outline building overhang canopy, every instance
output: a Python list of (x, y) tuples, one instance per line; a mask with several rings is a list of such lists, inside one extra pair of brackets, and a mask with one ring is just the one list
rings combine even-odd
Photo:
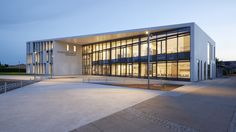
[(99, 42), (112, 40), (122, 38), (130, 37), (134, 36), (145, 35), (146, 30), (147, 31), (150, 33), (158, 32), (175, 29), (186, 27), (189, 27), (193, 25), (195, 23), (186, 23), (184, 24), (171, 25), (165, 26), (153, 27), (137, 29), (121, 31), (114, 32), (110, 32), (98, 34), (94, 34), (77, 36), (61, 38), (59, 38), (44, 40), (45, 41), (56, 41), (64, 43), (78, 44), (81, 45), (93, 43)]

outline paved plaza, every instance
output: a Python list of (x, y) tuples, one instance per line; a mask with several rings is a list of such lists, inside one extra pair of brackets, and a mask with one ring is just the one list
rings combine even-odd
[(213, 80), (204, 81), (185, 86), (178, 89), (147, 100), (134, 106), (128, 108), (106, 117), (73, 130), (75, 132), (200, 132), (236, 132), (236, 77), (231, 77), (229, 78), (225, 78)]
[(135, 89), (111, 86), (94, 84), (82, 83), (75, 78), (59, 79), (47, 80), (12, 91), (5, 94), (0, 94), (0, 132), (63, 132), (71, 130), (99, 119), (117, 112), (141, 102), (145, 100), (149, 99), (162, 93), (163, 92), (158, 91), (139, 89)]
[(192, 83), (168, 92), (164, 92), (155, 90), (150, 90), (103, 85), (87, 83), (83, 83), (80, 78), (62, 78), (43, 81), (0, 95), (0, 131), (3, 132), (64, 132), (68, 131), (81, 132), (123, 132), (127, 131), (146, 132), (196, 132), (200, 131), (205, 132), (236, 132), (236, 77), (223, 78)]

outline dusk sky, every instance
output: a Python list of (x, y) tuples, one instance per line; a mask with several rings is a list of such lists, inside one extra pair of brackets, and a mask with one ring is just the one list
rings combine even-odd
[(147, 27), (158, 26), (182, 23), (193, 22), (197, 24), (210, 36), (216, 41), (216, 57), (222, 60), (236, 60), (236, 43), (234, 39), (236, 27), (236, 0), (141, 0), (90, 0), (11, 0), (1, 0), (0, 5), (0, 62), (2, 63), (17, 64), (18, 62), (25, 63), (26, 54), (26, 41), (62, 37), (98, 33), (123, 30)]

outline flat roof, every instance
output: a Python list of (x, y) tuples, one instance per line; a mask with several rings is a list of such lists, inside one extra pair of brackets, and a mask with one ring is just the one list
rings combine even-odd
[(171, 25), (161, 26), (144, 28), (128, 30), (119, 31), (102, 33), (85, 35), (76, 36), (59, 38), (48, 39), (31, 41), (28, 42), (33, 42), (50, 41), (55, 41), (67, 43), (78, 44), (82, 44), (80, 45), (86, 44), (98, 42), (107, 41), (121, 38), (128, 37), (136, 36), (140, 35), (144, 35), (147, 30), (150, 33), (158, 32), (175, 29), (192, 26), (196, 23), (192, 22), (191, 23), (187, 23)]

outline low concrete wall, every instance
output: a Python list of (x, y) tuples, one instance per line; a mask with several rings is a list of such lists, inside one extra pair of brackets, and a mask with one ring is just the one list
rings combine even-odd
[[(82, 82), (95, 83), (104, 83), (111, 84), (109, 83), (118, 84), (146, 84), (148, 80), (146, 79), (135, 78), (123, 77), (118, 77), (106, 76), (102, 76), (84, 75), (80, 75), (76, 76), (54, 76), (55, 79), (68, 79), (72, 81)], [(166, 80), (154, 79), (150, 79), (150, 83), (153, 84), (172, 84), (185, 85), (190, 84), (193, 82), (185, 81), (178, 81)]]

